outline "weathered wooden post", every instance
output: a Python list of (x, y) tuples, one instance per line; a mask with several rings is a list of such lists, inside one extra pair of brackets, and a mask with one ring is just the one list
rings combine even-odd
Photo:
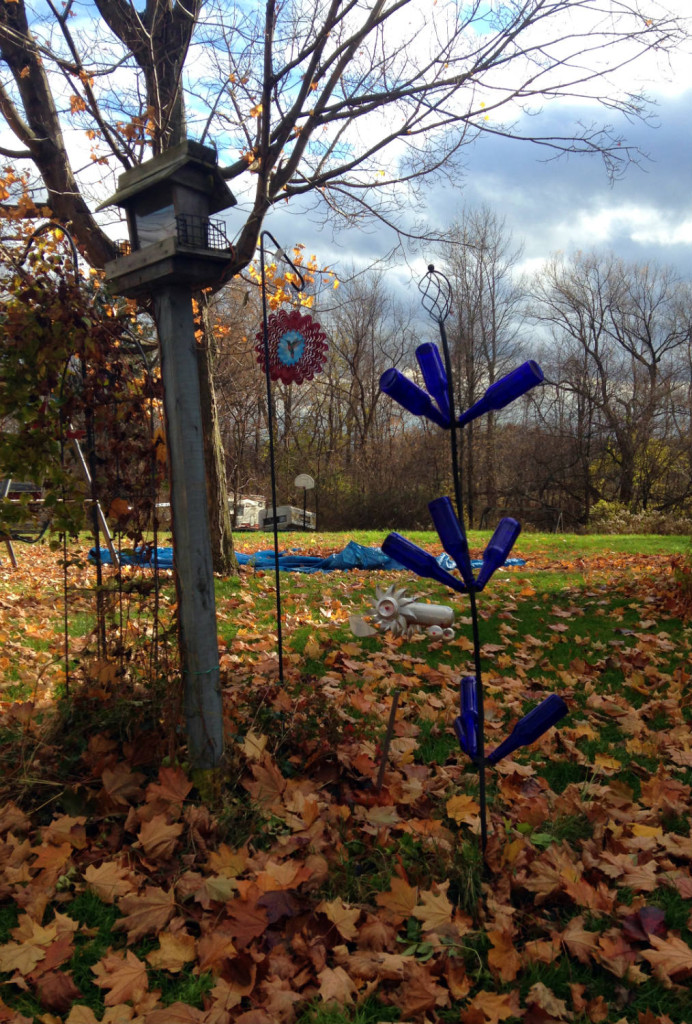
[(115, 292), (140, 299), (151, 297), (159, 336), (171, 488), (172, 522), (188, 742), (192, 764), (197, 772), (217, 766), (223, 750), (223, 734), (213, 570), (208, 514), (197, 351), (191, 293), (219, 283), (229, 262), (231, 249), (221, 222), (209, 220), (211, 215), (236, 203), (218, 168), (215, 151), (189, 140), (120, 175), (117, 192), (102, 206), (118, 205), (126, 211), (130, 240), (126, 253), (106, 266), (106, 276)]

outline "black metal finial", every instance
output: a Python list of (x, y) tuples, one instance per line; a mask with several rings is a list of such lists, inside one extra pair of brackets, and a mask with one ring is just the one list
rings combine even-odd
[(436, 323), (443, 324), (449, 315), (451, 306), (452, 292), (451, 284), (446, 276), (435, 269), (434, 264), (429, 264), (426, 275), (420, 281), (418, 287), (422, 297), (422, 305)]

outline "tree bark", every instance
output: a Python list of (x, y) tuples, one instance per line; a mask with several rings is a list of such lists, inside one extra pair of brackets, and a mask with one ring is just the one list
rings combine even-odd
[(216, 347), (206, 294), (197, 296), (202, 336), (199, 346), (199, 375), (207, 488), (207, 498), (214, 572), (224, 576), (237, 575), (238, 567), (234, 552), (232, 529), (229, 507), (224, 450), (221, 435), (216, 397), (213, 381)]

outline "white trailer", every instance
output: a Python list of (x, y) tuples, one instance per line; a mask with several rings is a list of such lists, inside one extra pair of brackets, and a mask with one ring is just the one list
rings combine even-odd
[[(276, 511), (276, 522), (277, 530), (316, 530), (316, 517), (315, 513), (291, 506), (277, 506)], [(260, 529), (267, 531), (274, 529), (274, 511), (271, 507), (261, 510), (259, 515)]]

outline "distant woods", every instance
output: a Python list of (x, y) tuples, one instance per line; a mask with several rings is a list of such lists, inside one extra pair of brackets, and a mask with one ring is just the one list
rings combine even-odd
[[(455, 297), (448, 324), (458, 412), (475, 402), (489, 385), (528, 357), (540, 361), (547, 383), (507, 410), (480, 418), (462, 432), (464, 514), (470, 527), (494, 527), (500, 515), (511, 514), (541, 530), (574, 529), (637, 517), (651, 531), (670, 529), (676, 518), (692, 514), (692, 288), (669, 268), (590, 253), (554, 258), (536, 278), (523, 278), (517, 273), (521, 255), (499, 218), (486, 210), (465, 215), (433, 258), (450, 279)], [(417, 379), (415, 347), (424, 340), (438, 341), (437, 328), (421, 312), (414, 289), (410, 299), (388, 284), (386, 273), (358, 275), (319, 301), (315, 312), (330, 340), (328, 364), (317, 379), (299, 386), (274, 385), (280, 503), (303, 504), (292, 483), (301, 471), (314, 476), (319, 529), (431, 527), (426, 504), (434, 497), (452, 493), (448, 433), (408, 414), (379, 391), (379, 376), (392, 365)], [(236, 284), (217, 301), (215, 311), (218, 352), (216, 385), (231, 497), (269, 494), (266, 390), (253, 350), (260, 319), (255, 296)]]

